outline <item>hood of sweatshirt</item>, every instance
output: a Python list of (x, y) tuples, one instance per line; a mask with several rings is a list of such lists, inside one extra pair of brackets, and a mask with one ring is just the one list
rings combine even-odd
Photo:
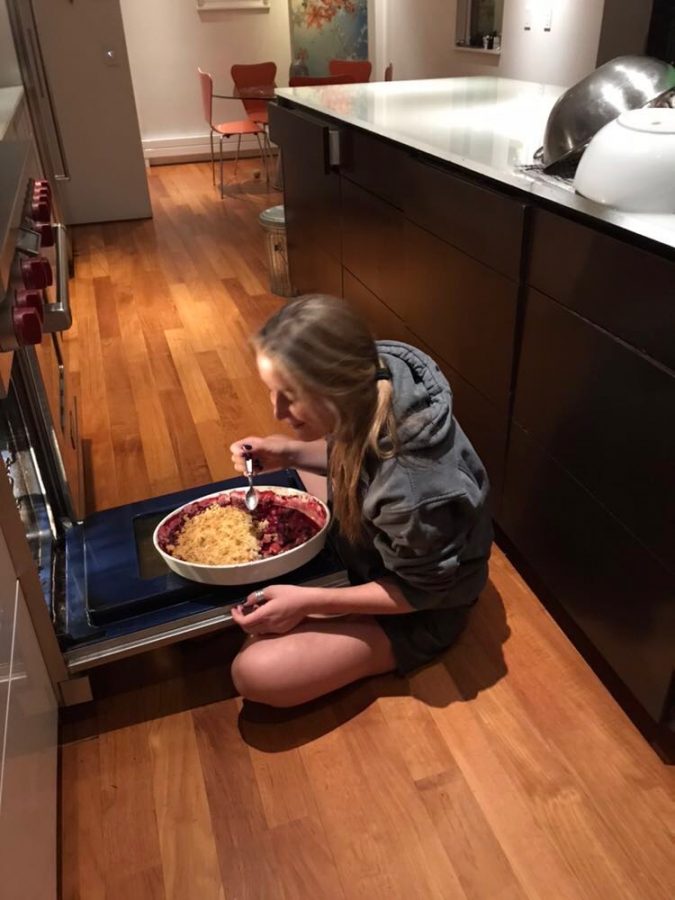
[(428, 449), (445, 441), (452, 426), (452, 396), (449, 384), (437, 365), (428, 355), (409, 345), (395, 341), (377, 341), (378, 354), (391, 373), (393, 390), (393, 409), (398, 425), (397, 434), (401, 451), (409, 453), (422, 448)]

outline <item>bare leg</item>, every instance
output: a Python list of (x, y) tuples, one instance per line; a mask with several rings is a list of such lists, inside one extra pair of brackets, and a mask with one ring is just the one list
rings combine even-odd
[(395, 660), (389, 640), (376, 620), (369, 616), (350, 616), (326, 621), (306, 621), (288, 634), (253, 637), (249, 640), (232, 663), (232, 675), (235, 686), (244, 698), (278, 707), (290, 707), (306, 702), (366, 676), (384, 673), (395, 669)]

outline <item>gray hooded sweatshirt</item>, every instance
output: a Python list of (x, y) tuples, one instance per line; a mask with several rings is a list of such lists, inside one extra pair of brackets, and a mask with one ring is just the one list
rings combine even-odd
[[(378, 341), (378, 354), (391, 373), (399, 449), (394, 459), (369, 461), (362, 474), (362, 507), (366, 539), (356, 547), (339, 538), (339, 549), (353, 583), (362, 583), (380, 578), (393, 578), (413, 608), (429, 611), (423, 618), (434, 634), (434, 651), (443, 647), (443, 621), (448, 622), (447, 611), (472, 606), (487, 578), (487, 566), (493, 535), (488, 503), (489, 481), (480, 459), (452, 414), (452, 394), (447, 380), (432, 359), (412, 346), (394, 341)], [(394, 626), (393, 619), (408, 620), (404, 626), (406, 635), (419, 626), (414, 614), (379, 617), (383, 626)]]

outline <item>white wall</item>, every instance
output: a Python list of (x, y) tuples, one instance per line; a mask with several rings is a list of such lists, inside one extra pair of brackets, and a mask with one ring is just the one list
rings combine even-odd
[(390, 61), (394, 63), (394, 79), (401, 80), (449, 76), (451, 49), (454, 42), (456, 0), (373, 0), (378, 69)]
[[(382, 52), (394, 62), (395, 79), (402, 79), (468, 75), (492, 75), (553, 84), (571, 85), (595, 68), (603, 13), (604, 0), (505, 0), (502, 51), (500, 56), (454, 50), (457, 0), (376, 0), (378, 17), (386, 17), (386, 37), (380, 36), (385, 45)], [(547, 6), (553, 7), (552, 32), (544, 32), (543, 13)], [(530, 31), (523, 30), (526, 7), (532, 9), (532, 27)]]
[[(278, 67), (278, 83), (286, 83), (290, 64), (290, 41), (287, 0), (272, 0), (269, 11), (225, 11), (199, 12), (195, 0), (121, 0), (127, 45), (144, 149), (149, 159), (196, 154), (208, 147), (208, 129), (203, 118), (197, 66), (212, 73), (216, 85), (231, 86), (229, 71), (232, 64), (274, 60)], [(214, 118), (218, 121), (238, 120), (244, 117), (243, 106), (237, 101), (214, 101)]]
[(22, 81), (14, 48), (13, 40), (8, 17), (7, 9), (5, 0), (0, 0), (0, 87), (4, 87), (20, 85)]

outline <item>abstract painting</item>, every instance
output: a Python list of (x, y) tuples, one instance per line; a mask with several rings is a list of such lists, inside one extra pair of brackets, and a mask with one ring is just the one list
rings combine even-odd
[(333, 58), (346, 59), (368, 59), (368, 0), (289, 0), (289, 8), (291, 35), (291, 51), (294, 73), (317, 76), (328, 75), (328, 62)]

